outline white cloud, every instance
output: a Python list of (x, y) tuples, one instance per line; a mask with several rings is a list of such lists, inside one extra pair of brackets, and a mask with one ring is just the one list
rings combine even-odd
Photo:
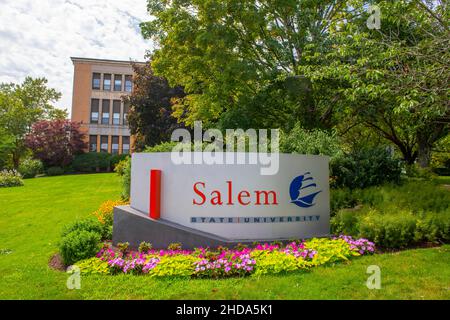
[(146, 0), (103, 0), (99, 1), (87, 0), (46, 0), (42, 1), (30, 0), (0, 0), (0, 82), (11, 82), (20, 83), (26, 76), (39, 77), (46, 77), (49, 81), (49, 86), (59, 90), (63, 95), (57, 106), (61, 108), (66, 108), (70, 111), (72, 98), (73, 76), (73, 67), (70, 56), (107, 59), (127, 60), (131, 59), (143, 61), (146, 50), (151, 49), (151, 42), (142, 38), (139, 29), (139, 23), (150, 19), (146, 9)]

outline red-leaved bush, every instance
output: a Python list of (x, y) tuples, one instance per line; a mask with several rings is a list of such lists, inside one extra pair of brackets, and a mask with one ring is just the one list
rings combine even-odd
[(83, 140), (84, 135), (80, 130), (80, 124), (69, 120), (55, 120), (49, 121), (45, 120), (43, 121), (39, 121), (33, 124), (31, 132), (26, 137), (25, 144), (32, 150), (34, 157), (41, 160), (46, 167), (56, 166), (65, 167), (71, 163), (75, 154), (81, 153), (86, 146), (86, 144)]

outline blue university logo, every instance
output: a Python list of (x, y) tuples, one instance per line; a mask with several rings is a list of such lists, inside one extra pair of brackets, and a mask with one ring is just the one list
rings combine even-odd
[(291, 202), (302, 208), (307, 208), (311, 207), (315, 205), (314, 201), (315, 197), (323, 190), (317, 190), (317, 185), (314, 181), (313, 177), (310, 176), (310, 172), (306, 172), (306, 173), (297, 177), (291, 182), (289, 191), (290, 193)]

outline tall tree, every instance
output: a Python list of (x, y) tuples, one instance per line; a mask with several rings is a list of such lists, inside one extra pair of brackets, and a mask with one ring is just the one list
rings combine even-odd
[(52, 104), (60, 98), (61, 94), (55, 90), (47, 87), (47, 80), (43, 78), (34, 79), (28, 76), (22, 84), (0, 84), (0, 126), (4, 131), (4, 135), (13, 141), (14, 148), (10, 149), (13, 164), (15, 168), (19, 168), (20, 158), (26, 153), (26, 147), (24, 143), (25, 135), (30, 132), (32, 125), (37, 121), (45, 119), (61, 118), (67, 116), (67, 112), (57, 110)]
[(64, 167), (71, 163), (74, 155), (81, 153), (86, 146), (86, 144), (83, 140), (84, 136), (81, 132), (79, 123), (60, 119), (51, 121), (45, 120), (39, 121), (33, 124), (31, 132), (26, 136), (25, 143), (32, 151), (35, 158), (40, 159), (46, 167), (57, 166)]
[(366, 1), (356, 1), (353, 8), (360, 13), (357, 19), (348, 19), (346, 23), (336, 25), (330, 33), (329, 44), (323, 55), (316, 55), (317, 49), (311, 45), (304, 52), (310, 63), (298, 68), (313, 82), (314, 92), (320, 95), (323, 103), (334, 104), (339, 112), (349, 124), (360, 123), (397, 146), (407, 163), (412, 164), (418, 159), (421, 166), (428, 166), (431, 148), (435, 142), (448, 133), (449, 127), (450, 108), (448, 91), (450, 75), (449, 71), (450, 59), (449, 47), (450, 43), (449, 30), (447, 24), (449, 12), (446, 1), (441, 2), (435, 1), (401, 0), (403, 1), (376, 1), (381, 10), (381, 30), (369, 30), (366, 26)]
[(152, 56), (152, 65), (157, 75), (166, 77), (171, 85), (182, 85), (187, 95), (174, 106), (175, 116), (191, 125), (194, 120), (204, 120), (205, 124), (218, 122), (228, 126), (279, 127), (289, 129), (300, 120), (305, 126), (315, 127), (319, 126), (330, 127), (332, 111), (328, 105), (325, 109), (319, 102), (312, 99), (310, 82), (298, 72), (298, 66), (304, 63), (303, 50), (310, 43), (321, 43), (325, 41), (329, 26), (342, 18), (342, 11), (347, 10), (346, 0), (277, 0), (273, 1), (239, 0), (196, 0), (186, 1), (148, 0), (148, 11), (155, 19), (141, 25), (143, 35), (154, 40), (159, 47)]
[(145, 146), (153, 146), (161, 142), (170, 140), (171, 134), (173, 130), (182, 126), (172, 115), (172, 104), (178, 99), (182, 99), (185, 95), (182, 88), (178, 86), (174, 87), (170, 87), (166, 79), (154, 75), (153, 71), (149, 63), (143, 66), (136, 64), (133, 66), (134, 70), (134, 89), (130, 96), (124, 97), (124, 101), (130, 105), (131, 109), (128, 116), (128, 120), (131, 133), (137, 137), (135, 148), (140, 149)]

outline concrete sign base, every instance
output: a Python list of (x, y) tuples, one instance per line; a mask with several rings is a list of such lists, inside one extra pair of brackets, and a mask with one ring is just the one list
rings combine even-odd
[[(155, 249), (165, 249), (171, 243), (180, 242), (184, 249), (193, 249), (197, 247), (209, 247), (213, 248), (218, 246), (233, 247), (238, 243), (247, 244), (251, 244), (256, 241), (263, 243), (268, 240), (229, 239), (217, 236), (212, 234), (187, 227), (162, 219), (157, 220), (149, 218), (146, 214), (134, 209), (129, 206), (120, 206), (114, 208), (113, 245), (122, 242), (129, 242), (132, 249), (137, 249), (140, 243), (144, 241), (152, 244)], [(281, 238), (271, 240), (287, 241), (289, 240)]]

